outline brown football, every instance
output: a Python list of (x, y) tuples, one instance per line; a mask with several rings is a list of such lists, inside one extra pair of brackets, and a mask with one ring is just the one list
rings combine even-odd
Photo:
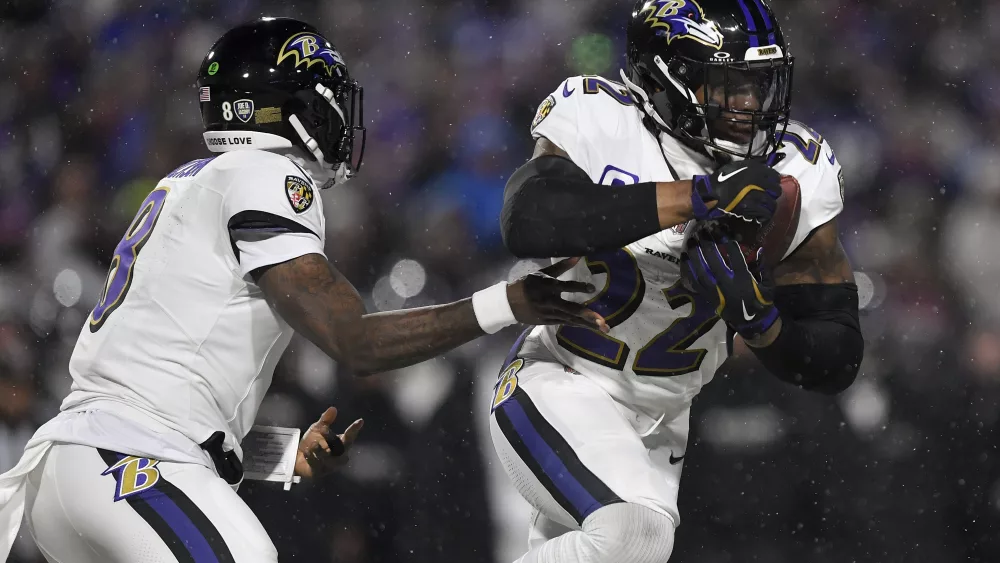
[[(697, 225), (693, 238), (706, 237), (717, 239), (720, 234), (725, 234), (733, 238), (739, 245), (747, 264), (754, 268), (759, 267), (758, 260), (762, 258), (764, 267), (772, 268), (779, 262), (789, 247), (796, 231), (801, 209), (800, 185), (794, 177), (785, 175), (781, 177), (782, 193), (778, 200), (778, 205), (771, 221), (763, 226), (737, 218), (728, 218), (715, 221), (710, 221)], [(724, 258), (728, 260), (724, 249), (719, 248)]]
[(792, 176), (782, 175), (781, 180), (782, 195), (778, 198), (778, 205), (772, 220), (761, 228), (756, 234), (757, 247), (763, 247), (763, 256), (764, 264), (770, 267), (775, 266), (780, 261), (791, 244), (797, 229), (801, 210), (801, 195), (799, 182)]

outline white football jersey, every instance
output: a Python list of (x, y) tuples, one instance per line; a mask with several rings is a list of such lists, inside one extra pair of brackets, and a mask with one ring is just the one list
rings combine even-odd
[[(220, 430), (226, 433), (225, 448), (236, 450), (253, 423), (277, 363), (294, 332), (268, 304), (249, 274), (255, 269), (312, 253), (323, 255), (325, 222), (319, 193), (310, 175), (286, 156), (257, 150), (242, 150), (188, 163), (161, 180), (147, 198), (115, 250), (103, 295), (83, 327), (69, 365), (74, 385), (62, 405), (63, 412), (108, 411), (148, 428), (169, 429), (198, 444)], [(158, 456), (149, 444), (118, 444), (122, 451), (138, 449), (147, 455)], [(94, 441), (86, 436), (65, 437), (65, 441)]]
[[(592, 282), (600, 291), (584, 298), (593, 310), (602, 314), (612, 328), (609, 334), (571, 326), (539, 326), (532, 331), (525, 351), (543, 348), (560, 362), (596, 381), (615, 399), (655, 419), (683, 412), (726, 357), (726, 328), (711, 306), (680, 285), (679, 262), (685, 238), (685, 224), (647, 237), (618, 250), (585, 257), (565, 278)], [(712, 173), (713, 161), (663, 133), (658, 140), (643, 124), (642, 115), (623, 86), (598, 76), (571, 77), (541, 103), (532, 125), (533, 138), (545, 137), (564, 150), (596, 183), (617, 186), (651, 181), (666, 182)], [(800, 219), (789, 253), (805, 240), (811, 231), (836, 217), (843, 207), (841, 168), (826, 140), (807, 127), (793, 122), (789, 124), (780, 149), (786, 156), (774, 168), (782, 174), (794, 176), (800, 182), (802, 205)], [(680, 177), (673, 177), (667, 159)]]

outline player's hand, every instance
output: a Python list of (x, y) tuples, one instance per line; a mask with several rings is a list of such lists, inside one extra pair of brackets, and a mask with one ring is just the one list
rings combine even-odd
[[(681, 272), (683, 284), (711, 302), (716, 308), (716, 312), (728, 325), (745, 339), (754, 339), (765, 333), (779, 318), (779, 312), (773, 304), (773, 286), (761, 277), (760, 281), (751, 271), (737, 243), (721, 234), (717, 240), (707, 237), (692, 237), (688, 242), (688, 249), (682, 256)], [(728, 262), (720, 252), (720, 247), (724, 248)]]
[(519, 322), (532, 325), (567, 324), (606, 332), (610, 330), (603, 317), (581, 304), (561, 299), (562, 292), (577, 293), (592, 293), (596, 290), (592, 284), (575, 281), (563, 281), (556, 278), (570, 269), (578, 262), (579, 258), (569, 258), (532, 273), (508, 285), (507, 293), (512, 312)]
[(295, 465), (295, 475), (305, 478), (319, 477), (329, 473), (342, 466), (349, 460), (348, 452), (361, 430), (364, 423), (362, 419), (355, 420), (342, 434), (332, 434), (330, 426), (336, 421), (338, 410), (334, 407), (330, 407), (322, 415), (319, 420), (310, 426), (301, 440), (298, 449)]
[[(701, 221), (731, 216), (735, 216), (765, 224), (772, 218), (777, 206), (777, 198), (781, 195), (780, 174), (758, 159), (737, 161), (723, 166), (710, 175), (696, 176), (692, 178), (692, 204), (695, 219)], [(715, 204), (711, 209), (709, 203)]]

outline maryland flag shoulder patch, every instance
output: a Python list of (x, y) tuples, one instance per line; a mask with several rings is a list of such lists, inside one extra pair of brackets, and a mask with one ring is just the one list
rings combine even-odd
[(554, 96), (550, 95), (540, 104), (531, 125), (531, 129), (533, 130), (550, 114), (556, 103)]
[(285, 180), (286, 188), (286, 195), (293, 210), (298, 214), (303, 213), (311, 207), (314, 199), (314, 192), (312, 186), (304, 179), (297, 176), (288, 175)]

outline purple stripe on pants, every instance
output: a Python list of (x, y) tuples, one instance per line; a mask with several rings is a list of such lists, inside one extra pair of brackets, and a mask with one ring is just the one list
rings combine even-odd
[(557, 454), (544, 440), (532, 424), (524, 410), (516, 400), (505, 402), (502, 408), (525, 446), (543, 471), (572, 505), (581, 516), (581, 521), (594, 511), (602, 507), (601, 503), (592, 496), (572, 474)]
[(154, 488), (141, 492), (138, 496), (144, 500), (154, 511), (158, 513), (183, 543), (186, 548), (197, 563), (220, 563), (214, 551), (204, 535), (172, 499), (161, 491)]

